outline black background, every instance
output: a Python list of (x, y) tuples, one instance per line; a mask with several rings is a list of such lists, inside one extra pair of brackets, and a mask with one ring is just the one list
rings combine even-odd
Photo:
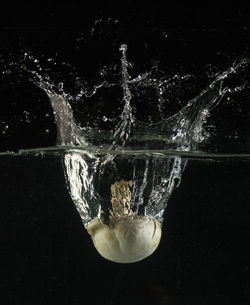
[[(6, 70), (5, 63), (18, 61), (24, 52), (30, 52), (41, 61), (45, 58), (54, 58), (57, 63), (63, 62), (69, 63), (80, 77), (88, 81), (89, 86), (98, 83), (100, 69), (104, 67), (120, 66), (120, 45), (125, 42), (128, 46), (127, 59), (134, 64), (129, 73), (133, 76), (152, 70), (154, 66), (170, 75), (192, 75), (187, 90), (177, 87), (174, 93), (171, 107), (176, 104), (176, 98), (184, 104), (197, 95), (211, 82), (215, 73), (227, 70), (234, 61), (249, 56), (249, 19), (247, 6), (223, 2), (202, 4), (167, 3), (166, 7), (160, 4), (130, 3), (115, 4), (109, 3), (101, 4), (91, 3), (85, 6), (74, 4), (47, 5), (39, 2), (34, 5), (25, 3), (17, 4), (7, 3), (5, 9), (1, 10), (0, 27), (1, 44), (0, 49), (0, 65), (2, 70)], [(32, 84), (24, 81), (16, 80), (13, 75), (1, 74), (0, 90), (3, 97), (1, 101), (0, 144), (1, 151), (25, 148), (55, 145), (56, 131), (52, 112), (47, 96)], [(247, 96), (242, 95), (241, 100), (236, 103), (244, 109), (239, 126), (234, 105), (222, 110), (229, 119), (223, 121), (218, 114), (215, 124), (218, 130), (228, 129), (230, 123), (234, 131), (246, 126), (250, 113), (245, 100)], [(75, 75), (71, 76), (72, 69), (67, 69), (58, 63), (53, 69), (52, 80), (56, 82), (62, 81), (66, 91), (71, 92), (75, 83)], [(148, 115), (154, 112), (154, 106), (138, 104), (137, 115)], [(219, 147), (222, 152), (237, 152), (235, 141), (227, 147)], [(243, 147), (237, 151), (249, 151), (249, 141), (244, 132)], [(109, 107), (113, 109), (117, 106), (111, 102), (116, 100), (108, 95)], [(104, 110), (93, 106), (92, 117), (95, 118), (95, 112)], [(26, 123), (27, 116), (24, 110), (30, 114)], [(4, 128), (8, 124), (8, 131)]]
[[(21, 158), (1, 157), (1, 228), (2, 238), (1, 254), (2, 270), (0, 278), (2, 304), (145, 304), (248, 304), (250, 300), (249, 260), (250, 236), (248, 195), (249, 191), (249, 163), (241, 161), (229, 162), (190, 162), (183, 176), (182, 186), (173, 194), (168, 206), (161, 245), (155, 254), (146, 260), (136, 264), (122, 265), (111, 263), (98, 256), (87, 233), (84, 229), (70, 199), (65, 185), (60, 157)], [(248, 52), (249, 44), (249, 11), (246, 6), (224, 2), (194, 5), (181, 3), (161, 5), (156, 3), (145, 4), (111, 3), (100, 4), (94, 3), (81, 5), (73, 4), (15, 3), (8, 2), (0, 14), (0, 54), (9, 60), (16, 57), (20, 49), (27, 49), (38, 55), (43, 53), (53, 56), (58, 53), (57, 57), (77, 67), (78, 73), (90, 80), (94, 80), (101, 65), (108, 65), (119, 61), (120, 55), (117, 51), (121, 43), (126, 42), (129, 47), (129, 57), (138, 71), (146, 70), (157, 60), (162, 68), (173, 73), (181, 69), (184, 73), (193, 73), (198, 75), (192, 94), (200, 92), (209, 81), (205, 71), (210, 65), (220, 70), (227, 68), (237, 58)], [(51, 109), (45, 96), (38, 91), (27, 96), (31, 88), (11, 85), (4, 79), (1, 83), (1, 118), (13, 127), (1, 143), (1, 150), (55, 145), (56, 132)], [(13, 123), (26, 109), (35, 113), (38, 118), (29, 124), (17, 125)], [(97, 19), (94, 34), (89, 35)], [(49, 135), (44, 132), (45, 128), (51, 129)], [(34, 106), (34, 99), (41, 101)], [(82, 42), (75, 42), (81, 36)], [(51, 115), (46, 117), (48, 111)]]

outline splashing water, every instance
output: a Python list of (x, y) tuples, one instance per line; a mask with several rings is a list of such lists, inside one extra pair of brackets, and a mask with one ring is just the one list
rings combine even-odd
[[(133, 67), (127, 60), (126, 55), (127, 47), (124, 43), (119, 49), (122, 53), (121, 62), (122, 71), (121, 76), (121, 83), (110, 83), (106, 80), (90, 90), (82, 87), (79, 94), (73, 95), (64, 92), (62, 83), (56, 84), (52, 82), (48, 76), (42, 77), (37, 71), (28, 69), (24, 64), (20, 67), (30, 75), (30, 79), (49, 96), (56, 120), (58, 138), (57, 145), (78, 145), (90, 148), (125, 149), (142, 149), (186, 151), (196, 151), (211, 136), (204, 126), (210, 116), (211, 110), (215, 108), (226, 95), (242, 91), (248, 87), (245, 79), (240, 86), (228, 86), (227, 82), (230, 77), (236, 78), (249, 64), (249, 59), (242, 59), (227, 70), (217, 75), (213, 81), (198, 95), (189, 101), (179, 110), (170, 116), (171, 108), (166, 102), (171, 92), (171, 88), (176, 85), (176, 79), (185, 80), (188, 76), (158, 79), (152, 77), (150, 72), (143, 74), (131, 79), (127, 69)], [(93, 98), (101, 89), (122, 87), (122, 98), (118, 97), (117, 103), (114, 107), (117, 111), (123, 102), (121, 114), (114, 117), (98, 116), (91, 116), (88, 106), (92, 106), (97, 101), (93, 100), (90, 104), (87, 100)], [(145, 88), (152, 88), (156, 91), (157, 97), (154, 102), (158, 109), (158, 116), (152, 121), (150, 115), (143, 120), (137, 118), (143, 109), (137, 109), (131, 105)], [(86, 105), (83, 111), (83, 120), (79, 123), (75, 121), (71, 104), (76, 102), (80, 105)], [(113, 112), (110, 100), (104, 100), (102, 110)], [(142, 95), (143, 101), (142, 108), (147, 108), (147, 96)], [(112, 123), (110, 127), (105, 125), (106, 120)], [(165, 102), (165, 112), (163, 106)], [(136, 96), (132, 97), (134, 92)]]
[[(132, 112), (131, 102), (132, 96), (129, 86), (130, 78), (128, 71), (129, 64), (126, 58), (127, 45), (122, 45), (120, 49), (122, 53), (121, 62), (122, 69), (123, 109), (118, 124), (109, 136), (105, 154), (100, 155), (97, 145), (93, 146), (90, 140), (101, 134), (100, 138), (106, 140), (104, 135), (107, 131), (87, 129), (76, 124), (71, 107), (64, 92), (56, 93), (49, 82), (45, 80), (36, 72), (32, 71), (35, 77), (32, 81), (47, 93), (54, 111), (58, 133), (58, 145), (66, 145), (81, 146), (80, 149), (71, 149), (65, 153), (64, 160), (66, 178), (68, 182), (70, 194), (86, 227), (95, 217), (108, 217), (108, 210), (110, 205), (109, 190), (111, 184), (127, 175), (126, 179), (132, 181), (131, 204), (132, 209), (138, 213), (152, 218), (157, 217), (161, 222), (165, 206), (176, 183), (181, 178), (181, 172), (185, 165), (186, 159), (175, 157), (153, 155), (148, 157), (148, 154), (127, 156), (123, 154), (113, 155), (110, 150), (124, 150), (126, 146), (132, 147), (132, 142), (136, 139), (139, 145), (142, 137), (143, 145), (149, 141), (157, 140), (160, 130), (162, 134), (167, 131), (166, 126), (174, 126), (172, 138), (167, 140), (177, 144), (178, 149), (191, 149), (190, 140), (185, 139), (190, 125), (187, 117), (188, 111), (184, 109), (178, 115), (150, 127), (143, 123), (136, 120)], [(207, 112), (201, 109), (198, 117), (197, 115), (196, 135), (195, 141), (200, 141), (202, 130), (198, 128), (204, 122)], [(107, 170), (110, 176), (105, 178), (109, 182), (105, 191), (97, 191), (103, 181)], [(123, 163), (128, 163), (123, 177), (118, 169)], [(93, 147), (98, 150), (95, 154), (89, 151)], [(160, 137), (160, 141), (166, 143), (166, 137)], [(131, 83), (134, 83), (141, 80), (138, 78)]]
[(122, 52), (121, 64), (122, 66), (122, 80), (123, 96), (124, 106), (123, 111), (121, 116), (121, 120), (118, 125), (115, 131), (113, 144), (115, 144), (119, 141), (121, 141), (122, 145), (125, 145), (126, 141), (127, 141), (131, 131), (131, 127), (134, 121), (134, 118), (132, 114), (132, 109), (130, 103), (132, 96), (128, 85), (129, 77), (130, 79), (127, 69), (129, 65), (129, 64), (126, 59), (126, 53), (127, 47), (126, 45), (122, 45), (120, 49)]
[[(149, 72), (131, 79), (128, 69), (132, 67), (126, 57), (127, 46), (123, 44), (120, 49), (121, 53), (121, 84), (111, 84), (106, 81), (94, 87), (91, 94), (82, 88), (80, 93), (75, 96), (64, 93), (62, 82), (58, 87), (47, 78), (42, 77), (37, 71), (27, 69), (23, 64), (21, 68), (31, 76), (31, 80), (48, 95), (55, 116), (58, 136), (57, 141), (58, 147), (67, 147), (63, 152), (65, 175), (71, 197), (80, 215), (84, 225), (91, 235), (94, 243), (99, 252), (108, 259), (120, 262), (130, 262), (139, 260), (149, 255), (155, 250), (155, 245), (150, 253), (134, 258), (128, 254), (128, 260), (123, 261), (125, 253), (116, 257), (118, 250), (110, 256), (103, 248), (99, 249), (98, 239), (95, 235), (96, 226), (106, 225), (97, 230), (106, 231), (106, 227), (113, 228), (118, 224), (113, 220), (128, 218), (139, 219), (141, 224), (142, 218), (153, 221), (155, 227), (162, 224), (164, 210), (174, 188), (180, 184), (181, 175), (188, 160), (177, 153), (180, 152), (195, 152), (201, 144), (206, 143), (210, 135), (205, 126), (212, 110), (220, 103), (225, 96), (245, 89), (247, 83), (234, 87), (225, 84), (231, 75), (235, 76), (250, 63), (244, 59), (235, 64), (226, 71), (217, 75), (213, 82), (197, 96), (189, 101), (186, 105), (174, 114), (170, 115), (163, 113), (164, 105), (168, 91), (175, 83), (175, 79), (160, 79), (152, 78)], [(113, 124), (112, 128), (101, 128), (98, 120), (90, 127), (87, 120), (78, 124), (75, 119), (70, 102), (76, 100), (87, 99), (97, 94), (98, 90), (115, 86), (122, 87), (122, 110), (118, 119), (109, 119)], [(133, 91), (137, 93), (146, 88), (152, 88), (157, 91), (158, 120), (150, 121), (142, 121), (137, 118), (135, 109), (132, 104), (134, 98)], [(171, 155), (161, 152), (160, 150), (176, 152)]]

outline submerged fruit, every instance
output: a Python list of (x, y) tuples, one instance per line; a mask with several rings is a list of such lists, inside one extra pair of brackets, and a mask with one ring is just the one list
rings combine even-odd
[(113, 216), (110, 220), (110, 224), (106, 225), (101, 222), (99, 218), (95, 218), (87, 227), (87, 229), (92, 238), (95, 247), (100, 254), (107, 259), (119, 263), (130, 263), (139, 261), (149, 256), (155, 251), (159, 244), (161, 237), (161, 227), (159, 221), (155, 219), (153, 220), (143, 216), (125, 216), (119, 217)]
[(133, 182), (122, 180), (111, 185), (111, 191), (112, 197), (111, 201), (112, 207), (107, 225), (101, 219), (97, 217), (86, 226), (87, 230), (91, 236), (95, 247), (100, 254), (107, 259), (119, 263), (130, 263), (139, 261), (149, 256), (155, 251), (159, 244), (161, 237), (161, 225), (157, 219), (151, 219), (145, 216), (139, 216), (132, 211), (130, 203), (131, 197), (130, 187)]

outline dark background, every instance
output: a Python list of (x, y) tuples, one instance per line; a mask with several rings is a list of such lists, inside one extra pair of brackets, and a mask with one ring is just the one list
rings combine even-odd
[[(0, 25), (0, 67), (2, 71), (0, 82), (1, 102), (0, 151), (55, 145), (56, 131), (52, 112), (47, 96), (24, 77), (15, 77), (14, 73), (9, 73), (10, 69), (6, 63), (18, 61), (26, 51), (41, 61), (41, 66), (46, 67), (46, 58), (53, 58), (58, 65), (51, 64), (49, 74), (54, 82), (63, 82), (66, 92), (74, 92), (76, 75), (87, 81), (89, 86), (96, 84), (100, 81), (99, 71), (104, 67), (120, 67), (120, 45), (125, 42), (128, 46), (127, 57), (134, 67), (129, 71), (132, 77), (151, 70), (155, 67), (172, 77), (176, 74), (192, 76), (184, 86), (176, 87), (176, 91), (172, 93), (170, 108), (173, 107), (172, 114), (180, 108), (175, 108), (176, 100), (183, 105), (196, 96), (214, 79), (214, 75), (231, 67), (234, 61), (249, 56), (249, 19), (247, 6), (223, 2), (204, 4), (167, 3), (165, 7), (159, 4), (120, 3), (90, 4), (80, 6), (76, 4), (46, 4), (37, 2), (33, 5), (25, 3), (13, 5), (10, 1), (1, 12)], [(247, 126), (250, 113), (246, 100), (248, 95), (237, 97), (237, 103), (222, 110), (229, 119), (221, 120), (220, 114), (214, 115), (217, 130), (228, 131), (230, 123), (234, 131)], [(135, 106), (138, 108), (137, 115), (149, 115), (155, 111), (155, 105), (144, 106), (143, 100)], [(115, 99), (111, 93), (104, 98), (109, 100), (108, 107), (116, 109)], [(249, 151), (249, 142), (245, 131), (242, 150)], [(236, 142), (224, 148), (225, 152), (236, 152)], [(237, 123), (237, 110), (242, 107), (241, 126)], [(92, 106), (92, 117), (105, 110)], [(241, 85), (240, 81), (235, 80), (235, 85)], [(69, 67), (61, 63), (69, 63)]]
[[(2, 304), (9, 304), (108, 304), (249, 304), (250, 299), (249, 260), (249, 239), (250, 235), (248, 195), (249, 191), (249, 161), (204, 162), (191, 160), (183, 176), (181, 187), (172, 195), (164, 222), (163, 237), (158, 250), (153, 256), (137, 264), (121, 265), (105, 261), (95, 251), (69, 196), (65, 185), (60, 157), (46, 157), (1, 157), (1, 247), (2, 270), (0, 280)], [(164, 6), (157, 4), (131, 4), (124, 2), (115, 5), (90, 3), (81, 6), (74, 4), (14, 3), (8, 2), (0, 14), (0, 63), (17, 59), (20, 52), (27, 49), (38, 56), (45, 54), (70, 63), (75, 66), (79, 75), (94, 83), (101, 66), (120, 62), (119, 46), (124, 42), (129, 46), (128, 56), (134, 65), (135, 72), (147, 70), (156, 62), (164, 70), (172, 74), (179, 72), (196, 74), (195, 84), (189, 93), (191, 97), (200, 92), (209, 82), (209, 70), (222, 71), (230, 66), (234, 60), (249, 52), (249, 11), (246, 6), (225, 2), (194, 5), (178, 3)], [(56, 140), (56, 131), (51, 108), (45, 95), (31, 86), (13, 81), (12, 76), (4, 75), (1, 80), (1, 128), (8, 124), (8, 131), (1, 136), (1, 150), (47, 146), (54, 145)], [(71, 79), (64, 70), (56, 78), (65, 80), (70, 89)], [(31, 115), (26, 123), (24, 110), (28, 110)], [(16, 123), (22, 117), (23, 123)]]
[(132, 264), (116, 264), (103, 259), (96, 251), (88, 234), (84, 228), (67, 190), (64, 178), (61, 158), (57, 156), (28, 156), (12, 157), (1, 157), (1, 208), (1, 273), (0, 282), (2, 303), (7, 304), (83, 304), (91, 302), (95, 304), (187, 304), (248, 304), (250, 300), (250, 279), (249, 268), (250, 264), (249, 185), (249, 161), (229, 161), (189, 160), (179, 188), (174, 191), (165, 212), (161, 242), (155, 253), (143, 261)]

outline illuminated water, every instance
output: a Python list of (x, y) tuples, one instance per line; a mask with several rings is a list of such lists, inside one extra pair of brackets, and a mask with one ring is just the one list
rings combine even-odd
[[(31, 82), (46, 92), (53, 108), (58, 130), (58, 144), (50, 147), (20, 148), (1, 152), (1, 164), (3, 179), (3, 196), (7, 201), (2, 214), (7, 216), (16, 213), (18, 220), (9, 230), (12, 237), (16, 234), (25, 239), (33, 229), (32, 246), (44, 247), (40, 252), (48, 255), (46, 247), (48, 241), (52, 244), (56, 237), (61, 241), (58, 248), (67, 256), (65, 249), (69, 249), (66, 239), (66, 232), (62, 228), (62, 223), (69, 225), (69, 216), (73, 211), (72, 199), (84, 224), (100, 214), (102, 208), (107, 215), (110, 207), (110, 185), (122, 179), (134, 182), (131, 189), (133, 210), (149, 217), (156, 217), (163, 223), (164, 237), (163, 244), (153, 256), (156, 260), (165, 254), (161, 262), (163, 270), (175, 269), (174, 273), (178, 274), (178, 270), (184, 270), (185, 280), (190, 280), (193, 286), (199, 282), (195, 277), (200, 263), (207, 274), (211, 271), (224, 273), (223, 262), (230, 261), (230, 247), (234, 242), (234, 249), (242, 249), (242, 266), (247, 258), (246, 247), (248, 227), (247, 217), (249, 213), (248, 203), (249, 141), (249, 115), (246, 111), (249, 99), (248, 75), (249, 60), (244, 58), (235, 62), (225, 71), (219, 72), (205, 89), (195, 97), (173, 104), (174, 96), (174, 88), (187, 80), (189, 75), (180, 75), (170, 76), (166, 73), (157, 78), (150, 72), (130, 77), (126, 55), (124, 45), (121, 50), (123, 71), (111, 82), (106, 75), (101, 82), (90, 89), (81, 83), (76, 93), (68, 93), (63, 84), (54, 83), (49, 76), (38, 70), (33, 56), (30, 60), (34, 65), (33, 69), (23, 63), (17, 67), (12, 64), (13, 74), (23, 72), (24, 77), (30, 76)], [(90, 250), (89, 236), (86, 248), (78, 250), (81, 254), (85, 253), (85, 262), (98, 257), (97, 253)], [(214, 254), (221, 263), (211, 267), (210, 261)], [(46, 234), (41, 245), (36, 241), (45, 230)], [(29, 215), (19, 203), (23, 205), (32, 207)], [(227, 248), (228, 256), (220, 256), (221, 250)], [(91, 278), (91, 283), (96, 281), (103, 286), (101, 279)], [(73, 233), (82, 234), (80, 224)], [(8, 133), (9, 125), (2, 124), (4, 132)], [(84, 266), (83, 261), (77, 256), (78, 266)], [(175, 284), (181, 286), (181, 279), (175, 278)], [(178, 265), (180, 261), (186, 261), (186, 266)], [(190, 259), (195, 254), (197, 258), (195, 262)], [(240, 219), (240, 210), (246, 216)], [(51, 224), (46, 222), (47, 215), (51, 220)], [(80, 220), (74, 216), (73, 224)], [(32, 119), (28, 112), (26, 120)], [(171, 261), (175, 261), (175, 265), (171, 267)], [(225, 194), (231, 198), (226, 200)], [(79, 244), (83, 240), (79, 237)]]
[[(18, 299), (28, 292), (33, 299), (42, 297), (78, 299), (88, 297), (97, 302), (101, 301), (105, 304), (110, 304), (110, 298), (122, 305), (121, 295), (126, 301), (136, 295), (141, 300), (147, 300), (151, 295), (160, 297), (158, 290), (163, 294), (191, 296), (218, 294), (217, 298), (230, 299), (228, 289), (234, 287), (236, 279), (242, 283), (243, 291), (248, 272), (247, 269), (249, 257), (249, 236), (250, 232), (249, 219), (250, 208), (249, 201), (249, 181), (250, 162), (239, 158), (229, 159), (189, 159), (180, 184), (170, 197), (164, 214), (162, 240), (156, 252), (150, 257), (142, 262), (125, 266), (108, 262), (98, 255), (93, 246), (89, 236), (84, 228), (66, 187), (62, 163), (62, 157), (59, 152), (50, 154), (21, 154), (17, 156), (0, 156), (1, 174), (1, 193), (2, 197), (1, 212), (1, 226), (6, 234), (3, 240), (2, 247), (11, 262), (7, 272), (11, 275), (12, 291)], [(126, 167), (132, 159), (131, 155), (127, 158), (121, 156)], [(141, 174), (145, 169), (146, 161), (142, 158), (140, 164)], [(97, 191), (102, 195), (111, 196), (105, 191), (106, 185)], [(106, 174), (105, 179), (112, 179), (116, 174), (113, 169), (109, 178), (110, 171)], [(48, 297), (47, 286), (51, 289)], [(30, 292), (30, 282), (34, 286)], [(100, 293), (94, 293), (98, 287)], [(126, 287), (126, 295), (122, 287)], [(153, 159), (147, 156), (148, 160)], [(62, 292), (61, 287), (65, 287)]]
[[(90, 92), (81, 85), (79, 91), (75, 94), (65, 93), (63, 83), (54, 84), (46, 74), (42, 75), (39, 60), (25, 52), (22, 63), (11, 63), (10, 68), (29, 77), (32, 82), (46, 93), (51, 103), (57, 126), (57, 146), (52, 147), (21, 150), (15, 153), (9, 152), (13, 156), (25, 154), (55, 154), (60, 155), (64, 163), (65, 175), (70, 193), (85, 226), (95, 217), (108, 217), (110, 202), (110, 186), (118, 180), (132, 181), (131, 188), (131, 205), (136, 214), (158, 219), (162, 222), (164, 210), (172, 192), (180, 183), (182, 173), (187, 163), (187, 158), (249, 158), (248, 151), (239, 145), (234, 146), (234, 151), (225, 151), (224, 147), (228, 134), (225, 130), (221, 140), (216, 126), (212, 126), (210, 118), (221, 103), (228, 104), (237, 104), (233, 99), (238, 93), (244, 97), (249, 90), (246, 75), (249, 63), (248, 59), (244, 58), (234, 63), (225, 71), (217, 74), (212, 82), (197, 96), (190, 100), (182, 107), (171, 107), (168, 101), (171, 89), (178, 82), (185, 80), (189, 76), (175, 76), (171, 78), (164, 76), (158, 79), (152, 76), (150, 72), (131, 78), (128, 69), (133, 69), (126, 57), (127, 45), (123, 44), (120, 48), (121, 56), (121, 76), (117, 83), (111, 83), (105, 79)], [(107, 89), (113, 91), (122, 89), (120, 100), (110, 112), (109, 99), (105, 100), (100, 96), (100, 102), (92, 100), (100, 105), (106, 114), (100, 113), (95, 118), (85, 104), (102, 89)], [(140, 115), (141, 109), (136, 107), (137, 100), (143, 100), (142, 108), (147, 107), (147, 103), (154, 103), (155, 111), (145, 116)], [(75, 117), (75, 111), (72, 107), (76, 103), (83, 107), (81, 122), (77, 121)], [(28, 68), (29, 63), (35, 64), (37, 70)], [(237, 79), (241, 83), (230, 85), (232, 80)], [(119, 116), (114, 112), (121, 108)], [(172, 108), (179, 109), (174, 114)], [(154, 91), (153, 100), (150, 95)], [(9, 154), (3, 151), (2, 155)], [(243, 132), (249, 132), (248, 128)], [(240, 143), (237, 139), (239, 135), (234, 138)]]

